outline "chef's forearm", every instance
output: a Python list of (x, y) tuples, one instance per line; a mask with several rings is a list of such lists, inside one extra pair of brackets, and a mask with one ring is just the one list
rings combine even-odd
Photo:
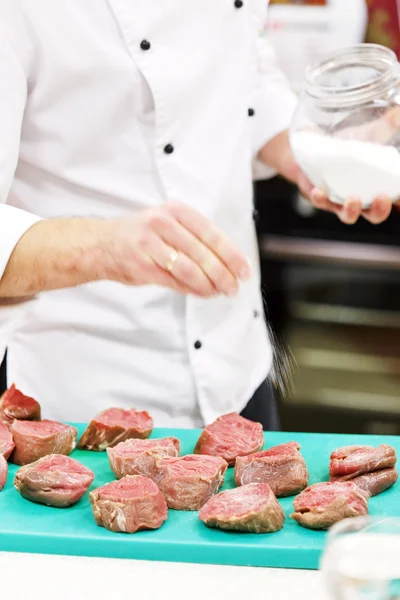
[(42, 291), (71, 287), (88, 282), (105, 278), (110, 259), (107, 255), (107, 222), (97, 219), (67, 218), (63, 219), (43, 220), (33, 225), (21, 238), (14, 248), (0, 282), (0, 298), (17, 298), (32, 295)]
[(282, 176), (294, 183), (298, 182), (299, 168), (292, 152), (289, 140), (289, 131), (285, 130), (274, 137), (260, 150), (258, 157), (263, 163), (277, 171)]

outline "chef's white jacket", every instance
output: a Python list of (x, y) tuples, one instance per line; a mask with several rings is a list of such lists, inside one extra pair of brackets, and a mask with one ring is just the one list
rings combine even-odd
[[(81, 421), (110, 406), (147, 408), (158, 425), (197, 426), (231, 410), (241, 410), (271, 369), (272, 352), (264, 320), (253, 213), (252, 164), (259, 148), (289, 125), (296, 101), (276, 65), (264, 35), (267, 1), (261, 0), (0, 0), (0, 276), (19, 238), (39, 219), (66, 216), (120, 217), (174, 198), (193, 206), (224, 230), (256, 266), (253, 280), (241, 286), (238, 297), (209, 299), (183, 296), (156, 286), (128, 287), (112, 282), (97, 282), (71, 289), (44, 293), (19, 307), (1, 307), (1, 344), (8, 347), (8, 380), (41, 402), (46, 417)], [(169, 144), (174, 152), (164, 151)]]

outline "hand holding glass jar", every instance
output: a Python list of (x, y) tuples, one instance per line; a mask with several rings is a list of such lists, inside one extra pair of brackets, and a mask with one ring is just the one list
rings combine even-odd
[(361, 214), (372, 223), (379, 223), (389, 216), (393, 203), (397, 203), (400, 198), (400, 66), (394, 53), (386, 48), (368, 44), (363, 44), (332, 54), (307, 70), (305, 87), (290, 132), (291, 147), (295, 158), (302, 171), (297, 181), (301, 190), (313, 203), (316, 207), (334, 212), (346, 223), (355, 222)]

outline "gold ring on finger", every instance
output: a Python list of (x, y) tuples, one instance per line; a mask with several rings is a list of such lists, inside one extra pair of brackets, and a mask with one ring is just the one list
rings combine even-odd
[(172, 249), (170, 253), (166, 268), (171, 273), (173, 270), (174, 266), (176, 262), (179, 257), (179, 253), (174, 249)]

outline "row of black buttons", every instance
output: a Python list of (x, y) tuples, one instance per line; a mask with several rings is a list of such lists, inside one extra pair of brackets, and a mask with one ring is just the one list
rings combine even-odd
[[(151, 46), (150, 42), (147, 40), (142, 40), (140, 46), (143, 51), (146, 51), (150, 50)], [(172, 144), (167, 144), (164, 148), (164, 152), (167, 154), (171, 154), (174, 152), (174, 148)], [(240, 9), (243, 5), (243, 0), (235, 0), (234, 3), (235, 8)], [(197, 340), (194, 344), (194, 347), (196, 350), (201, 349), (202, 345), (201, 341)], [(248, 116), (250, 117), (254, 116), (255, 112), (253, 108), (248, 108)], [(259, 315), (258, 311), (255, 310), (253, 314), (256, 319)]]
[[(151, 46), (150, 42), (147, 40), (142, 40), (140, 46), (143, 51), (147, 51), (150, 50)], [(164, 149), (165, 154), (171, 154), (174, 152), (174, 148), (172, 144), (167, 144)], [(235, 6), (236, 8), (240, 8), (244, 5), (243, 4), (242, 0), (235, 0)], [(250, 117), (254, 116), (255, 112), (253, 108), (249, 108), (248, 111), (248, 116)]]
[[(164, 148), (164, 153), (167, 154), (172, 154), (174, 151), (174, 147), (173, 145), (169, 143)], [(250, 108), (248, 111), (249, 116), (253, 116), (255, 114), (254, 109)]]
[[(174, 147), (173, 145), (169, 143), (164, 148), (164, 153), (167, 154), (172, 154), (174, 151)], [(255, 113), (254, 109), (250, 108), (248, 110), (248, 114), (250, 117), (254, 115)]]
[[(147, 51), (151, 48), (151, 45), (149, 41), (147, 40), (142, 40), (140, 46), (142, 50)], [(234, 7), (237, 9), (239, 9), (243, 7), (243, 0), (234, 0)]]

